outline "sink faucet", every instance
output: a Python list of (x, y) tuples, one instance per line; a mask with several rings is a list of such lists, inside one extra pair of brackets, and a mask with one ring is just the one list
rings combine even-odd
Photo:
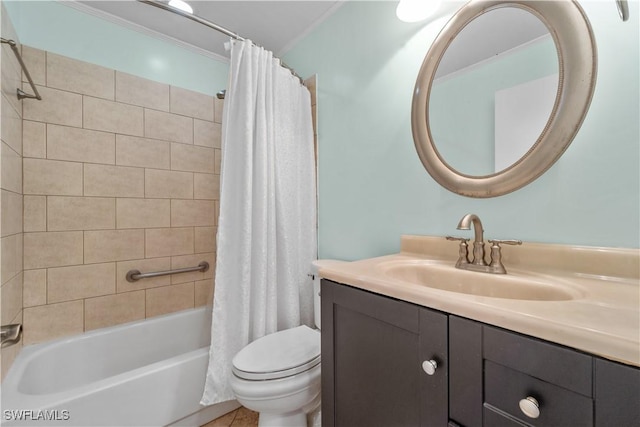
[(467, 239), (447, 236), (446, 240), (456, 240), (460, 241), (459, 257), (455, 267), (460, 269), (497, 274), (506, 274), (506, 270), (502, 262), (501, 248), (500, 244), (520, 245), (523, 242), (519, 240), (490, 240), (491, 246), (491, 260), (489, 264), (485, 261), (485, 251), (484, 232), (480, 218), (474, 214), (467, 214), (462, 218), (458, 224), (457, 229), (462, 230), (470, 230), (472, 224), (474, 230), (473, 259), (469, 261)]
[(459, 222), (457, 226), (457, 230), (470, 230), (470, 226), (472, 223), (474, 230), (473, 257), (471, 264), (481, 266), (485, 266), (487, 265), (484, 259), (485, 255), (483, 233), (484, 232), (480, 218), (474, 214), (466, 214)]

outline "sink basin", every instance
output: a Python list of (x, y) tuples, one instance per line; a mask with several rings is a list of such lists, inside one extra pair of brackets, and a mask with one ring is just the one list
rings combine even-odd
[(495, 298), (537, 301), (563, 301), (570, 300), (580, 297), (580, 292), (568, 286), (560, 280), (554, 280), (552, 277), (518, 272), (510, 272), (505, 275), (491, 274), (457, 269), (452, 265), (436, 262), (412, 262), (390, 263), (381, 267), (383, 274), (390, 278), (435, 289), (464, 294)]

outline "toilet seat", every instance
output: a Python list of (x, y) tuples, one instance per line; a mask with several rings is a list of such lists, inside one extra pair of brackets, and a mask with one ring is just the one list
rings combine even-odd
[(251, 343), (236, 354), (232, 362), (232, 371), (237, 377), (248, 380), (273, 380), (288, 377), (309, 370), (320, 363), (320, 332), (304, 325), (297, 327), (277, 332), (263, 337)]

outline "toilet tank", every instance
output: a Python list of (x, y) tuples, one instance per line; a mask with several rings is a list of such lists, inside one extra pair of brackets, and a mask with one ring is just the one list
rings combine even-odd
[(318, 274), (319, 269), (325, 267), (335, 264), (345, 263), (346, 261), (327, 259), (323, 259), (321, 260), (316, 260), (312, 261), (311, 273), (313, 276), (313, 280), (314, 310), (314, 321), (317, 328), (320, 329), (321, 327), (321, 309), (320, 286), (321, 278)]

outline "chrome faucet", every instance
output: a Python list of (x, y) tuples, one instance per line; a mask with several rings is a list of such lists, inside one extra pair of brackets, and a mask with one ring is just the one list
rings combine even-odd
[(447, 236), (446, 240), (455, 240), (460, 241), (459, 256), (455, 266), (457, 268), (466, 270), (496, 274), (506, 274), (506, 270), (502, 262), (501, 248), (499, 244), (521, 245), (523, 241), (517, 240), (488, 240), (491, 244), (491, 259), (489, 264), (485, 260), (485, 251), (484, 232), (480, 218), (474, 214), (467, 214), (462, 218), (458, 224), (457, 229), (462, 230), (470, 230), (472, 224), (474, 231), (473, 256), (471, 261), (469, 260), (468, 247), (467, 243), (470, 239)]
[(12, 324), (8, 325), (2, 325), (0, 331), (1, 347), (4, 348), (10, 346), (19, 342), (21, 337), (22, 331), (22, 324)]

